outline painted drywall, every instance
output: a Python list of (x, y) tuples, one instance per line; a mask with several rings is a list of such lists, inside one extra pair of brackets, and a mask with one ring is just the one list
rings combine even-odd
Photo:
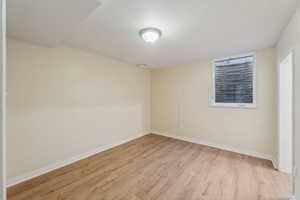
[(7, 155), (7, 168), (8, 178), (12, 178), (69, 158), (95, 149), (99, 147), (120, 141), (143, 133), (150, 129), (150, 71), (97, 55), (92, 52), (64, 47), (49, 48), (15, 40), (8, 39), (8, 71), (7, 75), (8, 83), (8, 101), (7, 118), (8, 122)]
[(294, 53), (294, 107), (294, 113), (295, 117), (294, 122), (294, 133), (295, 159), (295, 163), (298, 169), (297, 177), (295, 178), (295, 182), (294, 187), (296, 199), (300, 199), (300, 176), (299, 172), (300, 166), (300, 8), (299, 6), (290, 22), (284, 31), (277, 45), (277, 50), (278, 64), (289, 54), (292, 49)]
[(157, 69), (152, 71), (151, 80), (151, 127), (153, 131), (191, 138), (209, 143), (225, 145), (244, 151), (256, 152), (270, 155), (274, 155), (275, 151), (276, 123), (276, 105), (275, 101), (276, 97), (276, 56), (275, 49), (271, 48), (258, 51), (256, 55), (257, 64), (256, 68), (257, 72), (257, 109), (215, 107), (211, 106), (211, 99), (213, 82), (212, 79), (212, 60), (205, 60), (191, 64), (177, 66), (170, 68)]

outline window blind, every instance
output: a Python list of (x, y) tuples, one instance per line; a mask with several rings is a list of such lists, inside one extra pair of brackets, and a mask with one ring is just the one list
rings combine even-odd
[(223, 60), (217, 61), (215, 63), (215, 103), (245, 103), (249, 104), (253, 103), (253, 74), (254, 56), (245, 56), (247, 57), (242, 57)]

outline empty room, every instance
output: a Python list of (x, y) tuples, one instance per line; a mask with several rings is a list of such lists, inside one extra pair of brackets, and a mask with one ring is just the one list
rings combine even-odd
[(0, 200), (300, 200), (300, 0), (79, 0), (1, 0), (1, 97)]

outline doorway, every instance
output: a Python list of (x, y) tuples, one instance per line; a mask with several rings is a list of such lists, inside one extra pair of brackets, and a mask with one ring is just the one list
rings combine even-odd
[(279, 69), (279, 159), (279, 165), (278, 167), (280, 171), (290, 174), (292, 174), (293, 168), (293, 51), (286, 56), (280, 64)]

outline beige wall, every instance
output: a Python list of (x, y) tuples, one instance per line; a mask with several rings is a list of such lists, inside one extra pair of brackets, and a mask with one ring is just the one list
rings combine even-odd
[(284, 31), (282, 36), (277, 46), (278, 63), (284, 59), (292, 49), (294, 52), (295, 69), (294, 78), (294, 102), (295, 106), (294, 110), (295, 114), (295, 131), (294, 129), (295, 135), (294, 141), (295, 143), (295, 163), (298, 169), (298, 175), (295, 181), (295, 189), (296, 199), (300, 199), (300, 172), (299, 174), (300, 168), (300, 6), (297, 11)]
[(266, 49), (257, 52), (257, 109), (245, 109), (217, 107), (210, 106), (210, 97), (212, 93), (212, 60), (206, 60), (196, 63), (161, 69), (153, 70), (151, 78), (152, 95), (151, 110), (151, 128), (154, 131), (197, 139), (206, 142), (225, 145), (245, 151), (250, 151), (273, 155), (275, 154), (276, 120), (276, 58), (275, 49)]
[(145, 132), (150, 129), (150, 71), (141, 69), (123, 63), (99, 56), (90, 52), (63, 47), (53, 48), (48, 48), (14, 40), (8, 40), (8, 47), (8, 132), (7, 145), (8, 149), (7, 162), (8, 178), (14, 177), (19, 175), (92, 150), (102, 145), (110, 144)]

